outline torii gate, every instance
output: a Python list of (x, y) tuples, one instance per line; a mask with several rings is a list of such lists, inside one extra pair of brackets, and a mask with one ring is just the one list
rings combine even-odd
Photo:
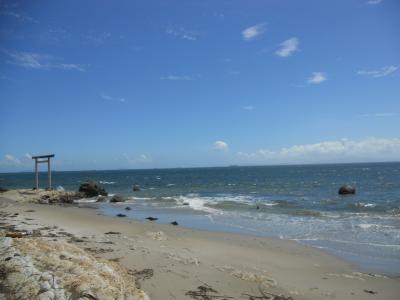
[(55, 155), (53, 154), (49, 154), (51, 155), (32, 156), (32, 160), (33, 158), (35, 161), (35, 187), (37, 191), (39, 188), (39, 184), (38, 165), (40, 163), (47, 163), (48, 165), (48, 189), (51, 190), (51, 176), (50, 159), (54, 157)]

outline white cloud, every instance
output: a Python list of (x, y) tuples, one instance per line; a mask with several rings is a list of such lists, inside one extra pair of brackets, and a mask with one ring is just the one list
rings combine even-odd
[(32, 159), (32, 155), (29, 153), (25, 153), (25, 158), (30, 159)]
[(376, 138), (372, 137), (362, 140), (355, 140), (343, 139), (335, 141), (328, 141), (312, 144), (294, 145), (287, 148), (282, 148), (276, 151), (265, 149), (261, 149), (252, 153), (239, 152), (238, 156), (244, 160), (262, 163), (296, 163), (319, 162), (325, 162), (368, 161), (379, 161), (400, 160), (400, 138)]
[(310, 84), (319, 84), (327, 80), (327, 77), (325, 73), (321, 72), (313, 72), (311, 77), (309, 78), (308, 78), (307, 82)]
[(21, 164), (21, 161), (17, 158), (10, 154), (5, 154), (5, 157), (6, 161), (14, 164)]
[(299, 43), (298, 39), (296, 38), (291, 38), (287, 40), (286, 40), (280, 44), (281, 48), (275, 52), (275, 54), (281, 57), (287, 57), (292, 55), (292, 53), (296, 51), (298, 47)]
[(29, 52), (5, 51), (11, 60), (7, 62), (21, 67), (36, 69), (45, 69), (43, 70), (57, 69), (70, 70), (85, 71), (84, 66), (77, 64), (69, 64), (63, 63), (61, 59), (45, 54), (41, 54)]
[(193, 80), (192, 77), (185, 75), (166, 75), (168, 76), (163, 76), (159, 79), (164, 80), (181, 81), (186, 81)]
[(100, 93), (99, 95), (102, 99), (110, 101), (117, 101), (123, 103), (129, 101), (125, 98), (116, 98), (104, 93)]
[(261, 23), (247, 28), (242, 31), (242, 38), (247, 41), (252, 40), (264, 33), (266, 29), (266, 25), (263, 23)]
[(168, 28), (166, 31), (167, 34), (170, 35), (178, 37), (186, 40), (193, 41), (197, 40), (198, 36), (198, 35), (196, 32), (190, 31), (187, 30), (182, 27), (174, 27), (172, 28)]
[(383, 0), (371, 0), (367, 1), (367, 4), (371, 5), (375, 5), (379, 4), (383, 2)]
[(229, 148), (228, 144), (226, 142), (222, 141), (216, 141), (214, 144), (214, 149), (218, 150), (227, 151)]
[(359, 75), (365, 76), (369, 77), (376, 78), (387, 76), (397, 71), (398, 70), (398, 66), (396, 66), (390, 65), (392, 66), (387, 66), (383, 67), (379, 70), (371, 70), (365, 71), (367, 70), (361, 70), (356, 73)]
[(251, 111), (255, 110), (255, 107), (251, 105), (247, 106), (242, 107), (243, 110)]

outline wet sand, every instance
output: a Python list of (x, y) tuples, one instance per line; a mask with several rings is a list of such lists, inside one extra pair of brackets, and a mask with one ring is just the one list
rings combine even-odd
[[(55, 240), (66, 241), (84, 250), (92, 256), (117, 262), (138, 278), (135, 284), (141, 288), (151, 299), (274, 299), (272, 295), (282, 295), (286, 299), (397, 299), (400, 292), (400, 279), (361, 272), (351, 265), (320, 250), (289, 241), (227, 233), (199, 231), (171, 225), (163, 225), (148, 221), (141, 222), (119, 217), (112, 218), (101, 215), (94, 209), (67, 206), (23, 203), (10, 200), (11, 194), (3, 194), (0, 200), (1, 222), (16, 225), (15, 229), (26, 230), (39, 229), (41, 236)], [(36, 238), (28, 236), (22, 238)]]

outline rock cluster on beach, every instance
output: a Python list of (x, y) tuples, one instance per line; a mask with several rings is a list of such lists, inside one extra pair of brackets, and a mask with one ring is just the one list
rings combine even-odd
[(79, 192), (83, 193), (85, 197), (105, 196), (109, 195), (108, 194), (104, 188), (100, 186), (97, 182), (91, 180), (81, 183), (79, 190)]
[(0, 237), (0, 269), (2, 277), (2, 286), (0, 297), (2, 299), (12, 295), (13, 299), (37, 299), (41, 300), (60, 299), (115, 299), (146, 300), (150, 298), (133, 284), (135, 280), (134, 276), (116, 262), (98, 260), (83, 250), (76, 246), (60, 240), (52, 241), (41, 238), (28, 238), (14, 239), (7, 237)]

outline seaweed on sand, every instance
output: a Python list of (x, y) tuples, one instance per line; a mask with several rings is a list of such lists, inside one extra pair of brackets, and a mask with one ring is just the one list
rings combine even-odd
[(207, 300), (220, 299), (222, 300), (227, 299), (231, 299), (234, 297), (220, 295), (216, 295), (218, 292), (208, 285), (204, 283), (204, 285), (198, 287), (197, 290), (188, 291), (185, 295), (189, 296), (194, 299), (203, 300)]

